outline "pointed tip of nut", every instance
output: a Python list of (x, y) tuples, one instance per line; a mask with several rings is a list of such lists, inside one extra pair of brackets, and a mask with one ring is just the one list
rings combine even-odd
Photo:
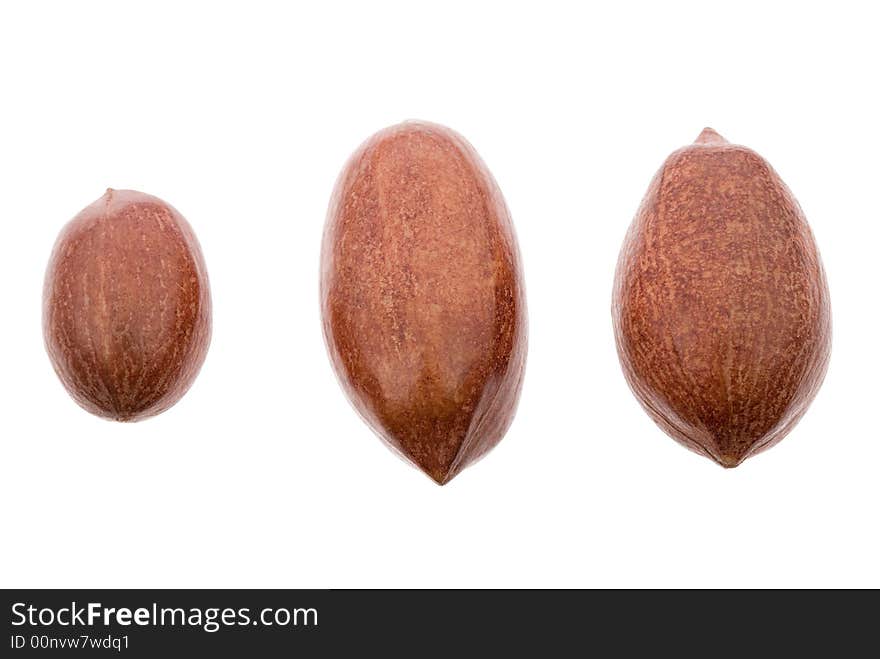
[(705, 127), (694, 142), (696, 144), (712, 145), (713, 144), (726, 144), (729, 142), (713, 129), (710, 127)]
[(441, 487), (449, 483), (456, 474), (452, 473), (448, 470), (428, 470), (422, 469), (435, 483)]
[(731, 469), (737, 467), (743, 462), (745, 458), (744, 456), (728, 455), (720, 455), (714, 459), (718, 464), (726, 469)]

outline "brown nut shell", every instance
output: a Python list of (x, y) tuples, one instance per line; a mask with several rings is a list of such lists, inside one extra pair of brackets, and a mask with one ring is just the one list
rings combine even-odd
[(130, 190), (108, 190), (105, 195), (82, 211), (64, 227), (54, 247), (46, 273), (43, 298), (43, 328), (46, 347), (54, 369), (73, 399), (92, 414), (120, 421), (136, 421), (162, 412), (177, 402), (191, 386), (206, 356), (211, 336), (211, 302), (207, 272), (199, 244), (189, 224), (175, 209), (156, 197)]
[(831, 350), (831, 316), (829, 294), (823, 267), (810, 228), (795, 198), (770, 165), (754, 151), (729, 143), (711, 129), (705, 129), (694, 144), (673, 152), (655, 176), (630, 228), (619, 258), (613, 296), (613, 321), (619, 356), (626, 379), (646, 411), (665, 432), (691, 449), (726, 467), (735, 467), (745, 459), (778, 443), (805, 413), (823, 381)]
[(323, 239), (320, 292), (324, 336), (332, 363), (346, 393), (367, 424), (396, 451), (442, 485), (501, 441), (513, 417), (522, 384), (527, 347), (526, 304), (520, 259), (514, 229), (499, 188), (473, 148), (460, 136), (446, 127), (420, 122), (407, 122), (378, 132), (358, 149), (342, 171), (331, 200)]

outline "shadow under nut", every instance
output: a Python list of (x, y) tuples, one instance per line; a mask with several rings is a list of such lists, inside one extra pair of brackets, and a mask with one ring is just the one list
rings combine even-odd
[(520, 259), (514, 230), (499, 188), (473, 148), (459, 134), (439, 125), (409, 121), (377, 133), (360, 147), (341, 172), (331, 201), (323, 239), (320, 292), (324, 335), (332, 364), (347, 395), (366, 422), (391, 447), (442, 485), (501, 441), (512, 420), (521, 388), (526, 354), (526, 306)]
[(54, 247), (46, 273), (43, 300), (43, 328), (46, 347), (54, 369), (73, 399), (92, 414), (120, 421), (135, 421), (161, 413), (176, 403), (191, 386), (206, 356), (211, 336), (211, 302), (207, 272), (199, 244), (189, 224), (174, 208), (157, 198), (131, 190), (108, 190), (105, 195), (82, 211), (64, 227)]

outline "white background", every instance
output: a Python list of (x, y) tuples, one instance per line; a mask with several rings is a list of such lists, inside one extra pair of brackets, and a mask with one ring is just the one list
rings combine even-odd
[[(711, 3), (436, 3), (167, 3), (5, 2), (0, 10), (0, 301), (0, 586), (124, 587), (880, 586), (878, 379), (878, 65), (877, 16), (871, 4), (738, 2), (714, 9)], [(372, 132), (409, 117), (441, 122), (464, 134), (479, 151), (503, 189), (517, 229), (525, 266), (531, 331), (526, 381), (516, 421), (497, 450), (443, 488), (400, 461), (373, 436), (346, 402), (326, 357), (320, 330), (317, 281), (321, 232), (330, 191), (347, 156)], [(622, 238), (650, 179), (669, 152), (693, 140), (706, 124), (767, 157), (800, 200), (820, 245), (831, 286), (835, 334), (832, 361), (824, 387), (800, 426), (777, 447), (728, 472), (681, 447), (654, 426), (632, 397), (618, 368), (609, 312), (613, 272)], [(215, 309), (213, 342), (201, 375), (184, 400), (160, 417), (130, 426), (98, 420), (76, 406), (55, 377), (43, 347), (40, 320), (42, 277), (53, 242), (65, 222), (110, 187), (140, 189), (173, 203), (195, 227), (208, 263)]]

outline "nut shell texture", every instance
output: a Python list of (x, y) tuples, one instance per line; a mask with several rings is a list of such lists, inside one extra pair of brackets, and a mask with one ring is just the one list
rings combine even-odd
[(821, 385), (830, 355), (831, 321), (829, 294), (818, 251), (805, 217), (792, 194), (769, 164), (754, 151), (729, 143), (707, 128), (694, 144), (674, 152), (655, 176), (630, 228), (619, 258), (613, 300), (613, 320), (620, 360), (629, 385), (650, 416), (675, 440), (729, 468), (780, 441), (801, 418)]
[(442, 485), (498, 443), (512, 420), (522, 383), (527, 343), (526, 308), (519, 253), (511, 220), (499, 189), (472, 147), (456, 133), (442, 126), (409, 121), (377, 133), (354, 154), (342, 172), (331, 201), (323, 241), (320, 291), (324, 334), (331, 361), (347, 395), (366, 422), (390, 446)]
[(53, 366), (68, 392), (83, 408), (97, 415), (120, 421), (134, 421), (160, 413), (178, 401), (192, 384), (205, 358), (211, 335), (211, 302), (206, 268), (197, 239), (185, 219), (173, 208), (157, 198), (139, 192), (109, 189), (104, 196), (81, 212), (64, 227), (56, 243), (47, 270), (44, 288), (43, 321), (45, 343)]

